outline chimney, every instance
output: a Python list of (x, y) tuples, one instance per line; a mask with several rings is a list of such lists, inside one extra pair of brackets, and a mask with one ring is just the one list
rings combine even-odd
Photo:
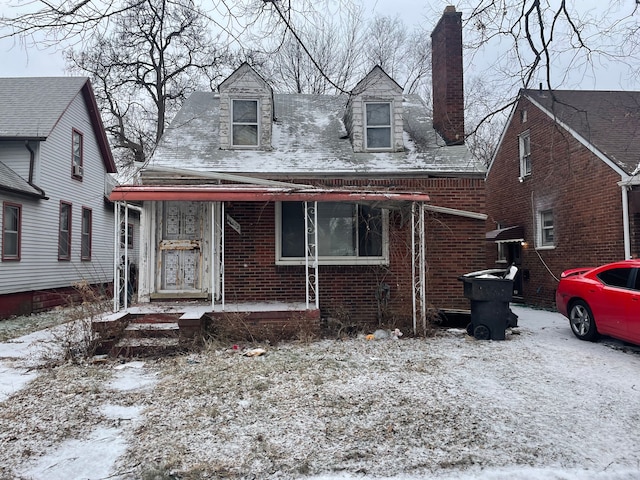
[(462, 45), (462, 24), (461, 19), (462, 13), (456, 11), (455, 7), (450, 5), (446, 7), (441, 18), (431, 34), (432, 44), (432, 82), (433, 104), (433, 127), (443, 138), (447, 145), (459, 145), (464, 144), (464, 97)]

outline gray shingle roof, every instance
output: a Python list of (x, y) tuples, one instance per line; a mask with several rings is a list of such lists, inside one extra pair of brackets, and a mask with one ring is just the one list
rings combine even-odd
[(483, 175), (486, 168), (471, 156), (466, 146), (447, 147), (433, 129), (430, 115), (421, 99), (414, 95), (405, 96), (404, 109), (405, 151), (390, 153), (354, 153), (342, 122), (347, 97), (343, 96), (293, 94), (274, 94), (275, 116), (271, 151), (239, 150), (220, 150), (219, 145), (219, 98), (215, 93), (197, 92), (189, 97), (166, 131), (148, 166), (169, 167), (211, 172), (286, 176), (359, 175)]
[(26, 78), (0, 78), (0, 138), (46, 138), (50, 133), (65, 110), (87, 81), (85, 77), (30, 77)]
[(23, 178), (3, 163), (0, 161), (0, 189), (24, 194), (32, 196), (44, 197), (44, 193), (30, 184)]
[(592, 91), (570, 90), (554, 90), (552, 95), (549, 91), (523, 90), (522, 94), (540, 105), (583, 138), (628, 174), (633, 175), (639, 167), (640, 161), (640, 91)]

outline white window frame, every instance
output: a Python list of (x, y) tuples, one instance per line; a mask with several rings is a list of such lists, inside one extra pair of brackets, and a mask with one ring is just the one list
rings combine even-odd
[[(555, 223), (552, 208), (538, 211), (537, 219), (538, 221), (538, 242), (537, 249), (551, 249), (555, 248)], [(553, 239), (549, 242), (547, 234), (550, 230)], [(550, 226), (545, 224), (545, 220), (550, 217), (551, 221)]]
[[(260, 144), (260, 101), (256, 98), (235, 98), (231, 99), (230, 120), (230, 144), (235, 148), (257, 148)], [(234, 110), (236, 102), (253, 102), (256, 106), (256, 122), (234, 122)], [(256, 144), (238, 144), (234, 143), (234, 128), (237, 126), (256, 126)]]
[[(365, 150), (386, 151), (392, 150), (393, 146), (393, 102), (387, 101), (372, 101), (364, 103), (364, 112)], [(367, 121), (367, 109), (369, 105), (389, 105), (389, 123), (382, 125), (369, 125)], [(368, 144), (369, 135), (368, 134), (371, 129), (376, 129), (380, 130), (385, 129), (389, 129), (389, 147), (370, 147)]]
[(520, 179), (530, 176), (532, 171), (531, 160), (531, 152), (530, 131), (528, 130), (519, 135), (518, 139), (519, 145), (520, 173)]
[[(318, 262), (322, 265), (389, 265), (389, 213), (387, 209), (382, 209), (382, 256), (318, 256)], [(305, 265), (305, 257), (282, 257), (282, 202), (276, 202), (276, 220), (275, 224), (276, 248), (275, 256), (277, 265)], [(303, 231), (300, 235), (304, 235)]]

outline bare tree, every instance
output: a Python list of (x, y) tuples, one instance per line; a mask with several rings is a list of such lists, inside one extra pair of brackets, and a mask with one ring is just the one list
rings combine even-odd
[(211, 84), (231, 62), (231, 56), (226, 48), (216, 48), (216, 41), (209, 35), (201, 13), (191, 1), (185, 0), (178, 4), (165, 0), (135, 0), (135, 4), (114, 20), (112, 28), (105, 34), (97, 35), (83, 50), (68, 50), (66, 57), (71, 69), (90, 76), (113, 147), (127, 153), (119, 156), (125, 164), (132, 159), (139, 162), (144, 161), (161, 137), (169, 119), (189, 93), (205, 83), (209, 89)]
[(331, 8), (327, 7), (313, 12), (300, 12), (283, 9), (275, 4), (270, 12), (280, 23), (280, 35), (274, 35), (272, 41), (265, 44), (270, 54), (266, 65), (270, 79), (280, 90), (321, 94), (347, 91), (354, 81), (364, 70), (363, 38), (365, 30), (364, 10), (361, 4), (340, 2)]

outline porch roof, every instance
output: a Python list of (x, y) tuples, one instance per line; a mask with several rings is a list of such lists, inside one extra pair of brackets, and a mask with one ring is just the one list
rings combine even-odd
[(295, 188), (268, 186), (258, 186), (234, 185), (225, 184), (221, 185), (164, 185), (160, 186), (138, 185), (124, 185), (115, 187), (108, 198), (112, 201), (280, 201), (334, 201), (363, 202), (426, 202), (430, 200), (429, 195), (422, 192), (400, 191), (378, 191), (354, 189)]

